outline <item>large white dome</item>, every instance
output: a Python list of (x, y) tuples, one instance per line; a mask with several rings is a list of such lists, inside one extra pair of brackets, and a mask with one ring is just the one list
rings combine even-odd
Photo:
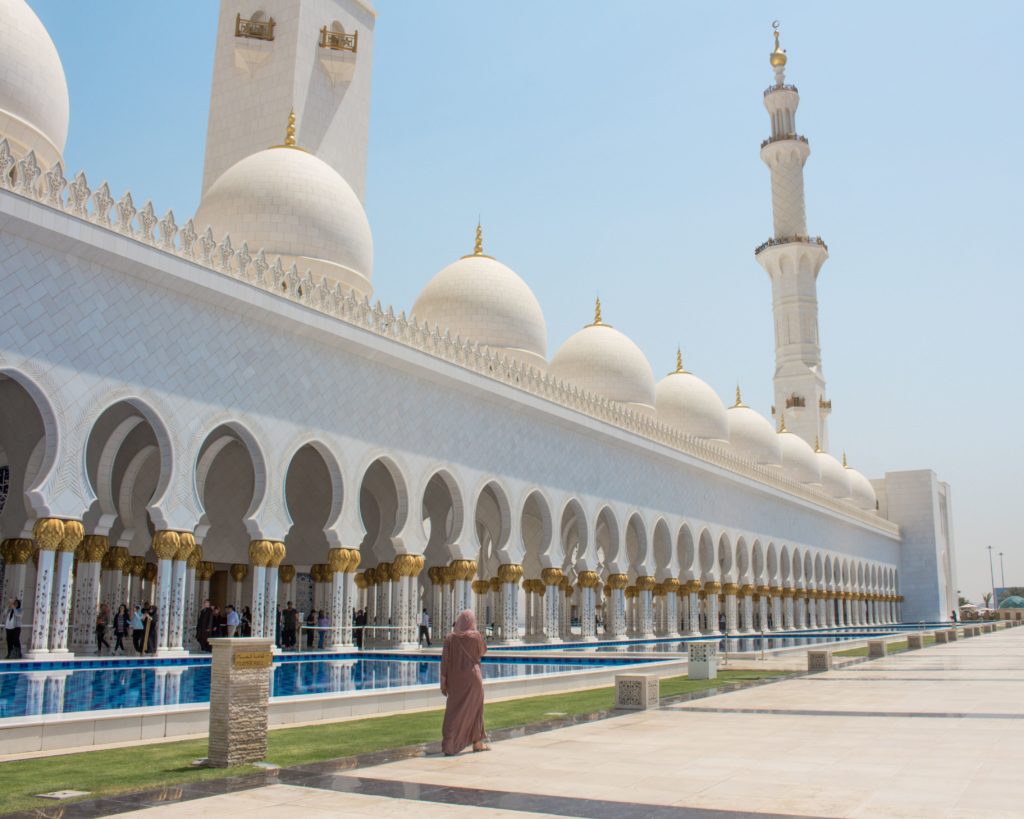
[(877, 499), (875, 491), (869, 479), (860, 472), (848, 466), (844, 453), (843, 462), (850, 483), (851, 497), (855, 505), (860, 509), (873, 511), (877, 510)]
[(555, 354), (549, 366), (549, 372), (552, 376), (609, 399), (629, 406), (643, 413), (654, 414), (655, 386), (653, 371), (644, 354), (634, 342), (613, 327), (602, 322), (600, 316), (600, 301), (598, 300), (595, 321), (570, 337)]
[(479, 229), (476, 253), (464, 257), (442, 269), (427, 284), (418, 297), (412, 309), (413, 316), (455, 336), (471, 340), (512, 358), (542, 369), (546, 368), (547, 337), (544, 316), (540, 305), (530, 288), (513, 270), (490, 256), (483, 255)]
[(663, 378), (656, 386), (656, 413), (661, 420), (687, 434), (699, 438), (727, 441), (729, 436), (728, 421), (726, 411), (717, 393), (705, 382), (683, 368), (681, 354), (677, 354), (677, 369)]
[(777, 438), (781, 448), (783, 472), (798, 482), (809, 484), (822, 484), (821, 469), (814, 450), (803, 438), (787, 430), (783, 419)]
[(826, 492), (834, 498), (843, 499), (851, 499), (851, 484), (848, 472), (832, 455), (819, 449), (815, 454), (821, 469), (822, 483)]
[(67, 136), (69, 117), (69, 98), (64, 71), (56, 48), (42, 23), (24, 0), (0, 0), (0, 137), (7, 138), (17, 159), (32, 151), (45, 169), (61, 160)]
[(730, 443), (737, 453), (762, 465), (777, 466), (782, 465), (782, 453), (780, 443), (771, 423), (763, 416), (742, 403), (738, 387), (736, 404), (727, 410)]
[(252, 255), (262, 248), (270, 260), (280, 255), (286, 268), (295, 262), (301, 274), (310, 269), (314, 274), (326, 277), (329, 284), (341, 283), (343, 290), (354, 289), (360, 296), (372, 294), (372, 234), (362, 203), (348, 184), (330, 165), (298, 147), (280, 146), (247, 156), (226, 170), (206, 191), (195, 218), (195, 228), (202, 233), (210, 225), (218, 242), (228, 233), (237, 249), (244, 241)]

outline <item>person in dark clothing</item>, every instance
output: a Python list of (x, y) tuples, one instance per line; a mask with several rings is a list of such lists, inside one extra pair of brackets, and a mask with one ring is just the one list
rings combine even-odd
[(113, 622), (114, 627), (115, 645), (112, 653), (120, 652), (123, 655), (125, 651), (123, 640), (127, 636), (129, 627), (129, 616), (126, 604), (121, 604), (118, 609)]
[(20, 637), (20, 633), (22, 625), (21, 599), (11, 598), (5, 620), (5, 628), (7, 647), (7, 659), (20, 659), (22, 655)]
[(358, 649), (363, 649), (364, 628), (367, 623), (367, 616), (365, 610), (360, 610), (355, 614), (354, 626), (354, 641)]
[(158, 613), (155, 606), (150, 606), (143, 617), (146, 624), (146, 652), (152, 654), (156, 654), (158, 643)]
[(285, 609), (283, 613), (283, 627), (282, 640), (284, 648), (293, 648), (296, 644), (296, 633), (298, 613), (294, 608), (292, 601), (288, 601)]
[(145, 624), (143, 618), (143, 613), (140, 606), (136, 603), (133, 607), (130, 619), (131, 635), (134, 649), (137, 656), (143, 654), (143, 644)]
[(102, 647), (106, 647), (109, 654), (110, 650), (110, 646), (105, 637), (106, 631), (109, 621), (109, 609), (105, 603), (100, 605), (95, 624), (95, 630), (98, 655), (102, 653)]
[(210, 652), (210, 646), (208, 640), (211, 635), (213, 610), (210, 605), (210, 601), (207, 599), (203, 601), (203, 606), (199, 614), (196, 629), (196, 639), (200, 647), (203, 652)]
[(283, 625), (283, 616), (280, 604), (276, 605), (275, 628), (275, 646), (282, 647)]
[(311, 609), (305, 620), (305, 625), (308, 627), (306, 631), (306, 645), (307, 649), (312, 649), (314, 644), (315, 628), (317, 624), (317, 612)]

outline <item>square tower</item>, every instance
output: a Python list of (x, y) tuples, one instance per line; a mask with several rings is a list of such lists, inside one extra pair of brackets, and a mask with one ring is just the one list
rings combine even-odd
[(228, 168), (246, 156), (283, 142), (288, 113), (295, 110), (299, 145), (334, 167), (363, 201), (367, 152), (375, 13), (368, 0), (222, 0), (217, 30), (202, 193)]

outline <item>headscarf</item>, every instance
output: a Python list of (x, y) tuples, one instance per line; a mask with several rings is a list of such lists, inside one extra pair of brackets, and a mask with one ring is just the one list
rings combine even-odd
[(477, 626), (474, 612), (467, 608), (458, 614), (454, 627), (454, 633), (460, 636), (477, 632)]

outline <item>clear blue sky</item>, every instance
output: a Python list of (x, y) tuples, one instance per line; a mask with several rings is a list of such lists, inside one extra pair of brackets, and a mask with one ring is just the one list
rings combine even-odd
[[(689, 367), (729, 399), (738, 380), (747, 403), (769, 412), (773, 351), (769, 282), (751, 252), (771, 231), (769, 180), (757, 150), (769, 127), (760, 92), (769, 84), (770, 21), (778, 17), (790, 59), (786, 79), (801, 88), (798, 128), (813, 146), (806, 170), (809, 229), (827, 239), (832, 256), (819, 277), (820, 327), (832, 412), (833, 451), (848, 450), (850, 463), (874, 478), (889, 470), (930, 467), (952, 484), (961, 589), (975, 600), (988, 586), (987, 544), (1005, 552), (1007, 582), (1024, 585), (1024, 550), (1017, 516), (1024, 448), (1018, 426), (1024, 400), (1020, 377), (1024, 272), (1021, 260), (1024, 3), (703, 3), (585, 0), (502, 2), (378, 0), (367, 208), (375, 239), (374, 283), (380, 300), (408, 310), (421, 287), (441, 267), (469, 250), (478, 212), (484, 219), (486, 249), (516, 270), (532, 286), (547, 314), (550, 354), (592, 315), (593, 297), (600, 292), (605, 317), (644, 348), (658, 375), (671, 369), (677, 341)], [(85, 169), (90, 177), (187, 218), (198, 204), (217, 11), (215, 0), (131, 3), (30, 0), (61, 52), (70, 87), (71, 121), (66, 157), (69, 172)]]

